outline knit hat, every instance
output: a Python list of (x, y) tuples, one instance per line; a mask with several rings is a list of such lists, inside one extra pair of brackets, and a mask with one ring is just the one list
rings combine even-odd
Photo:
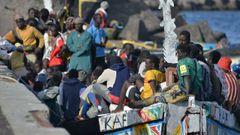
[(69, 24), (73, 23), (75, 18), (73, 17), (68, 17), (65, 22), (66, 23), (71, 23)]
[(101, 1), (100, 7), (106, 10), (109, 6), (109, 3), (107, 1), (103, 1), (102, 3)]
[(221, 57), (221, 58), (218, 63), (218, 64), (220, 67), (221, 68), (225, 70), (231, 71), (229, 70), (231, 70), (231, 66), (232, 60), (228, 57)]

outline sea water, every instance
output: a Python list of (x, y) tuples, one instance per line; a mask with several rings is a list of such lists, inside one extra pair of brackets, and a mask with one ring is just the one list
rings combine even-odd
[(240, 43), (240, 11), (183, 11), (185, 12), (181, 12), (181, 13), (188, 24), (192, 24), (197, 23), (197, 22), (206, 20), (207, 21), (214, 32), (224, 32), (229, 40), (231, 44), (235, 46), (235, 45)]

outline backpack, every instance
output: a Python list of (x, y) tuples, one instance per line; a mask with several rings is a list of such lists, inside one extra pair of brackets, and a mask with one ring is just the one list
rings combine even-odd
[(212, 100), (212, 86), (211, 77), (210, 70), (208, 66), (208, 65), (201, 61), (199, 61), (197, 62), (201, 65), (202, 69), (202, 79), (203, 77), (202, 83), (200, 96), (202, 100), (206, 101), (207, 99), (207, 101)]

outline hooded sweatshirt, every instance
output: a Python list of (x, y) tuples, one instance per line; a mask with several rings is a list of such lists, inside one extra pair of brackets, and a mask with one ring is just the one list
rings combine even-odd
[(111, 94), (115, 96), (119, 97), (120, 95), (121, 90), (124, 83), (130, 76), (129, 68), (122, 63), (118, 63), (110, 66), (110, 68), (104, 70), (102, 74), (101, 74), (97, 80), (97, 83), (102, 83), (106, 82), (107, 83), (107, 87), (110, 91)]
[(64, 116), (65, 120), (72, 120), (78, 115), (80, 100), (80, 96), (79, 98), (80, 93), (80, 89), (85, 87), (77, 78), (74, 78), (70, 79), (64, 79), (62, 83), (60, 85), (60, 104), (62, 107), (64, 114)]

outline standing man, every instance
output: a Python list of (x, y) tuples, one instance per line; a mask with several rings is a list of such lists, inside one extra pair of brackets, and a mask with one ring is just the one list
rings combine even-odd
[(189, 45), (179, 45), (177, 48), (177, 58), (178, 56), (177, 72), (179, 81), (179, 85), (180, 89), (184, 91), (188, 94), (194, 94), (197, 100), (202, 100), (201, 95), (204, 93), (201, 93), (202, 83), (203, 79), (202, 68), (200, 64), (195, 60), (189, 57), (190, 52), (190, 48)]
[(15, 21), (17, 25), (17, 27), (13, 30), (7, 33), (4, 37), (4, 39), (8, 41), (13, 44), (18, 43), (22, 44), (23, 46), (23, 50), (30, 53), (35, 53), (39, 59), (39, 57), (41, 57), (42, 48), (44, 47), (44, 40), (43, 36), (38, 30), (31, 26), (27, 25), (26, 24), (25, 20), (24, 20), (23, 16), (17, 14), (15, 17)]
[(78, 17), (74, 20), (74, 22), (76, 31), (71, 32), (67, 39), (67, 45), (70, 51), (73, 53), (70, 59), (69, 69), (83, 70), (89, 73), (91, 72), (92, 66), (92, 53), (91, 55), (92, 43), (93, 43), (91, 34), (88, 32), (84, 31), (82, 27), (84, 23), (84, 21), (82, 18)]
[(88, 32), (91, 33), (92, 37), (93, 37), (94, 43), (96, 50), (95, 56), (96, 58), (93, 64), (94, 64), (94, 67), (99, 66), (97, 65), (104, 67), (106, 65), (105, 62), (105, 45), (107, 41), (107, 37), (105, 32), (104, 31), (100, 26), (102, 21), (102, 18), (100, 14), (95, 14), (93, 18), (94, 22), (94, 25), (91, 25), (90, 28), (87, 29)]
[[(102, 28), (106, 28), (108, 25), (108, 20), (107, 22), (108, 15), (107, 10), (109, 7), (109, 3), (107, 1), (103, 1), (102, 3), (101, 1), (100, 8), (98, 8), (95, 12), (95, 14), (99, 14), (102, 18), (102, 20), (100, 26)], [(90, 25), (94, 25), (94, 20), (92, 19), (90, 23)]]

